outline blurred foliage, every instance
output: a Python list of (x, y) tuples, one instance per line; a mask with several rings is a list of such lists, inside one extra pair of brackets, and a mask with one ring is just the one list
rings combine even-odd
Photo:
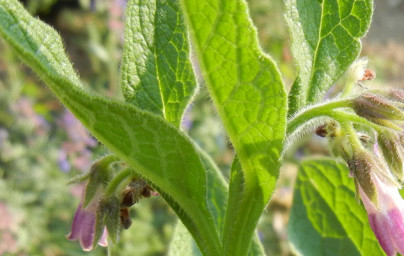
[[(107, 255), (106, 249), (98, 247), (94, 252), (84, 253), (77, 242), (71, 242), (66, 239), (81, 193), (81, 185), (66, 185), (68, 180), (81, 172), (86, 171), (94, 160), (107, 153), (106, 149), (96, 143), (72, 115), (63, 108), (52, 95), (0, 40), (0, 126), (0, 217), (0, 255)], [(29, 11), (54, 26), (62, 35), (69, 55), (88, 89), (97, 93), (120, 99), (121, 95), (118, 78), (123, 38), (123, 26), (122, 21), (126, 0), (27, 0), (23, 1)], [(122, 231), (119, 242), (111, 249), (112, 255), (165, 255), (171, 238), (176, 220), (175, 215), (162, 199), (157, 197), (142, 201), (131, 209), (131, 214), (133, 223), (129, 230)], [(211, 155), (227, 176), (233, 156), (232, 150), (221, 123), (205, 88), (202, 81), (200, 91), (184, 117), (184, 130)], [(277, 62), (289, 85), (295, 73), (290, 55), (286, 29), (282, 15), (282, 1), (249, 0), (250, 8), (259, 33), (263, 48), (272, 55)], [(276, 197), (270, 211), (264, 214), (260, 221), (259, 234), (269, 255), (289, 255), (284, 229), (289, 205), (282, 203), (284, 199)], [(280, 191), (290, 192), (289, 178), (284, 182), (280, 182)]]

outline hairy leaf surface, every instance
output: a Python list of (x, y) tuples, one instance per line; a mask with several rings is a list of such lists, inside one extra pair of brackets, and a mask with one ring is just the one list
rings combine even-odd
[(0, 0), (0, 34), (6, 41), (35, 72), (42, 78), (56, 95), (92, 133), (99, 140), (147, 179), (154, 183), (158, 190), (175, 211), (190, 231), (203, 252), (207, 255), (219, 255), (221, 247), (217, 230), (206, 201), (206, 179), (204, 167), (194, 147), (188, 138), (160, 117), (148, 112), (142, 111), (129, 104), (109, 100), (86, 93), (81, 87), (80, 82), (63, 50), (63, 46), (59, 37), (53, 29), (29, 15), (17, 0)]
[[(248, 251), (255, 226), (262, 211), (266, 205), (275, 186), (279, 168), (278, 163), (285, 133), (286, 111), (286, 95), (283, 83), (278, 70), (271, 59), (262, 52), (257, 42), (256, 31), (249, 17), (245, 1), (205, 0), (196, 1), (190, 0), (182, 0), (182, 4), (197, 53), (202, 72), (212, 98), (236, 151), (242, 167), (244, 184), (241, 193), (230, 193), (228, 198), (238, 197), (240, 207), (236, 211), (226, 215), (225, 226), (223, 232), (223, 255), (245, 255)], [(231, 233), (232, 229), (239, 231)]]
[(361, 48), (360, 38), (365, 35), (369, 27), (373, 10), (372, 0), (285, 0), (286, 9), (285, 14), (286, 20), (289, 26), (292, 39), (292, 52), (297, 63), (298, 67), (298, 76), (292, 87), (290, 94), (289, 113), (293, 114), (307, 104), (312, 104), (321, 100), (330, 87), (347, 69), (350, 65), (359, 55)]
[(133, 0), (128, 2), (125, 23), (125, 41), (122, 64), (121, 82), (123, 91), (126, 101), (142, 109), (161, 115), (167, 120), (178, 127), (185, 109), (193, 95), (196, 88), (196, 84), (192, 66), (189, 59), (189, 45), (186, 30), (177, 0), (169, 0), (149, 1)]

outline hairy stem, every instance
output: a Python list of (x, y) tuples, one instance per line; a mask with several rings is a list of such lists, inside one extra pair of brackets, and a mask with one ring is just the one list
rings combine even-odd
[(126, 179), (132, 176), (133, 173), (131, 168), (127, 168), (117, 174), (109, 183), (106, 189), (105, 195), (109, 196), (113, 195), (120, 184)]
[(287, 130), (287, 135), (291, 134), (294, 131), (301, 125), (305, 123), (311, 119), (321, 116), (329, 116), (329, 113), (333, 110), (337, 108), (347, 108), (352, 106), (352, 100), (350, 99), (343, 99), (345, 100), (334, 101), (323, 104), (313, 107), (309, 108), (298, 113), (288, 121)]

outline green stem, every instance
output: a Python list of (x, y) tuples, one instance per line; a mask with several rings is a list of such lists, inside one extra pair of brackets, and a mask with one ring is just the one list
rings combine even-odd
[(114, 154), (109, 154), (111, 155), (108, 155), (97, 161), (95, 164), (102, 166), (104, 166), (106, 167), (112, 164), (112, 163), (121, 161), (121, 159)]
[[(375, 130), (376, 132), (381, 133), (385, 132), (387, 130), (391, 130), (394, 128), (387, 127), (374, 123), (370, 121), (365, 118), (355, 115), (357, 114), (348, 113), (343, 111), (333, 110), (326, 114), (330, 117), (341, 123), (345, 120), (355, 123), (364, 125), (365, 126), (369, 127)], [(401, 128), (397, 127), (396, 129), (393, 130), (401, 131)]]
[(339, 120), (340, 124), (343, 131), (348, 137), (350, 144), (354, 151), (358, 152), (362, 150), (362, 144), (359, 139), (355, 130), (351, 122), (346, 120)]
[(305, 123), (311, 119), (321, 116), (326, 116), (333, 110), (337, 108), (343, 108), (352, 107), (352, 100), (350, 99), (343, 99), (345, 100), (334, 101), (323, 104), (313, 107), (310, 108), (301, 112), (296, 115), (291, 119), (288, 122), (287, 131), (287, 135), (291, 134), (294, 131), (301, 125)]
[(348, 96), (352, 93), (354, 86), (358, 83), (355, 81), (350, 81), (346, 83), (344, 88), (340, 96), (338, 97), (343, 98), (344, 98)]
[(109, 183), (106, 189), (105, 194), (106, 196), (110, 196), (114, 194), (119, 185), (126, 179), (131, 176), (132, 176), (133, 173), (131, 168), (127, 168), (117, 174)]
[(112, 256), (112, 243), (113, 245), (112, 241), (109, 241), (109, 246), (107, 246), (107, 256)]

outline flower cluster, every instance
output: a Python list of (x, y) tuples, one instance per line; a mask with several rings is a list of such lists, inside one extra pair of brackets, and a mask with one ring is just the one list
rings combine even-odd
[[(404, 91), (390, 89), (381, 91), (364, 89), (349, 99), (342, 114), (326, 124), (318, 127), (316, 133), (320, 136), (328, 138), (333, 154), (341, 158), (347, 163), (351, 175), (354, 179), (357, 191), (361, 198), (367, 212), (369, 223), (379, 243), (388, 256), (393, 256), (399, 253), (404, 255), (404, 201), (399, 193), (400, 185), (404, 180)], [(350, 76), (355, 78), (355, 82), (368, 80), (374, 77), (374, 72), (364, 70), (362, 64), (362, 68), (356, 67)], [(352, 113), (357, 117), (353, 119), (343, 117), (353, 117)]]
[(136, 203), (142, 198), (147, 198), (153, 195), (158, 195), (154, 190), (147, 182), (140, 178), (129, 168), (119, 171), (115, 173), (111, 165), (120, 161), (115, 155), (110, 155), (103, 158), (92, 165), (89, 173), (76, 179), (71, 182), (78, 182), (87, 181), (83, 191), (81, 201), (77, 209), (74, 217), (71, 231), (67, 238), (71, 240), (79, 240), (81, 246), (84, 251), (90, 251), (98, 244), (102, 246), (108, 246), (107, 236), (114, 242), (117, 240), (120, 228), (128, 229), (131, 225), (131, 221), (129, 212), (129, 208)]

